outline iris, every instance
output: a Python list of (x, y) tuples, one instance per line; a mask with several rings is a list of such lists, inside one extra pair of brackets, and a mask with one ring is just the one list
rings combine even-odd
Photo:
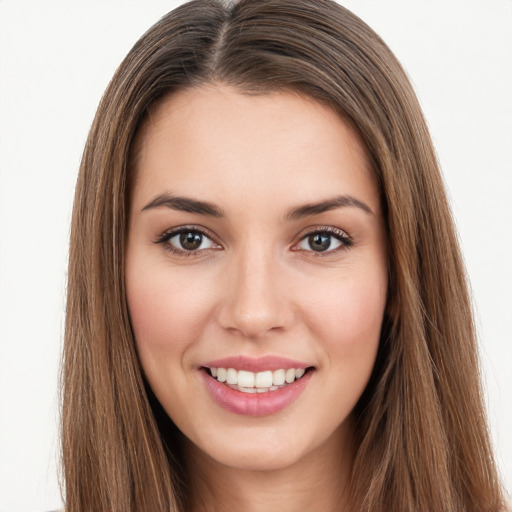
[(308, 237), (308, 243), (312, 250), (317, 252), (321, 252), (325, 251), (330, 247), (331, 243), (331, 236), (326, 234), (316, 233)]

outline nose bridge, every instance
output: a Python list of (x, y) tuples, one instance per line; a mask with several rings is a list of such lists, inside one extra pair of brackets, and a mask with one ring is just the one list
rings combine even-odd
[(287, 299), (277, 258), (271, 248), (258, 244), (251, 243), (240, 249), (234, 256), (231, 268), (227, 269), (229, 273), (228, 286), (222, 308), (221, 324), (227, 329), (238, 332), (249, 338), (258, 338), (272, 330), (283, 329), (288, 325), (292, 314), (292, 308)]

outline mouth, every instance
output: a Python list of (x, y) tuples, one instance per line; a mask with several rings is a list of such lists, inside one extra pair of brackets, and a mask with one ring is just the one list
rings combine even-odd
[(206, 389), (213, 400), (217, 405), (231, 413), (248, 416), (265, 416), (277, 413), (294, 403), (308, 386), (314, 376), (316, 368), (299, 362), (283, 358), (270, 357), (266, 358), (254, 359), (240, 357), (213, 361), (205, 364), (199, 368), (198, 375), (205, 385)]
[(202, 368), (210, 377), (232, 389), (240, 392), (249, 394), (273, 392), (283, 388), (302, 378), (307, 373), (313, 370), (313, 367), (299, 368), (281, 368), (273, 370), (265, 370), (257, 372), (253, 372), (245, 370), (238, 370), (233, 368), (216, 367), (212, 366)]

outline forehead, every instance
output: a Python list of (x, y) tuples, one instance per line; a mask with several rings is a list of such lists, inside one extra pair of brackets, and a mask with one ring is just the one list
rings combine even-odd
[(275, 92), (258, 95), (245, 95), (225, 85), (210, 85), (180, 91), (166, 97), (150, 111), (137, 137), (134, 163), (137, 175), (135, 186), (136, 196), (161, 193), (165, 188), (181, 193), (210, 196), (219, 193), (226, 200), (232, 195), (246, 194), (252, 196), (271, 191), (292, 197), (299, 203), (318, 199), (323, 195), (332, 195), (332, 187), (352, 189), (337, 191), (341, 193), (358, 192), (378, 210), (378, 193), (375, 179), (364, 145), (356, 131), (334, 111), (312, 99), (292, 92)]

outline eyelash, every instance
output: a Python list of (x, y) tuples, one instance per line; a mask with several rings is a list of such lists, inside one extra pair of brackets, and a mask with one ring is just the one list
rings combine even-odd
[(213, 239), (212, 235), (205, 230), (197, 226), (183, 226), (178, 228), (174, 228), (165, 232), (154, 241), (155, 244), (159, 244), (163, 246), (165, 250), (182, 257), (196, 257), (204, 251), (210, 249), (194, 250), (190, 250), (180, 249), (171, 245), (170, 240), (176, 236), (183, 234), (193, 233), (197, 233), (201, 235), (212, 242), (215, 246), (220, 247)]
[[(217, 247), (212, 248), (216, 250), (221, 247), (207, 231), (197, 226), (183, 226), (178, 228), (174, 228), (165, 232), (156, 239), (153, 243), (161, 245), (168, 251), (179, 256), (186, 257), (196, 257), (205, 251), (212, 249), (210, 248), (195, 250), (190, 250), (180, 249), (171, 245), (169, 241), (176, 236), (188, 233), (197, 233), (209, 240)], [(302, 235), (298, 243), (294, 244), (291, 250), (299, 252), (302, 249), (295, 248), (301, 243), (311, 237), (317, 235), (326, 235), (337, 240), (340, 244), (339, 247), (329, 250), (328, 247), (325, 251), (303, 250), (312, 256), (317, 257), (327, 256), (342, 250), (346, 250), (353, 246), (353, 239), (343, 231), (333, 227), (322, 227), (311, 230)]]
[[(347, 233), (337, 228), (327, 226), (325, 227), (320, 227), (307, 232), (300, 239), (298, 243), (293, 246), (295, 247), (302, 242), (315, 235), (326, 235), (339, 241), (340, 243), (339, 247), (330, 250), (328, 249), (324, 251), (316, 251), (310, 250), (305, 252), (311, 253), (311, 256), (316, 257), (321, 257), (331, 255), (339, 251), (347, 250), (353, 246), (353, 240)], [(300, 249), (291, 249), (296, 251), (300, 251)]]

